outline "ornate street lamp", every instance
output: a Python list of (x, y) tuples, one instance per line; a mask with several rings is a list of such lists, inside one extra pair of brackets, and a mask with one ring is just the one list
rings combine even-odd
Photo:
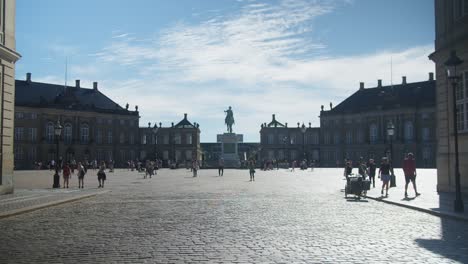
[(302, 139), (303, 147), (303, 160), (306, 159), (305, 146), (305, 134), (307, 130), (307, 128), (304, 124), (304, 122), (301, 127), (301, 131), (303, 135), (303, 141)]
[(455, 182), (456, 188), (455, 192), (454, 211), (457, 212), (464, 212), (464, 206), (461, 193), (460, 177), (459, 164), (458, 141), (457, 113), (456, 94), (457, 85), (461, 78), (457, 73), (457, 66), (461, 65), (463, 62), (456, 54), (455, 50), (452, 50), (448, 59), (444, 64), (445, 64), (447, 72), (447, 77), (450, 82), (452, 86), (453, 102), (453, 120), (454, 138), (455, 160)]
[(391, 172), (390, 187), (396, 187), (396, 180), (393, 169), (393, 142), (392, 142), (395, 131), (395, 128), (392, 122), (390, 121), (387, 125), (387, 134), (389, 138), (390, 142), (390, 155), (389, 160), (391, 168)]
[(60, 166), (61, 165), (59, 161), (59, 141), (62, 131), (63, 128), (58, 120), (55, 126), (54, 127), (54, 133), (56, 144), (56, 158), (55, 169), (55, 173), (53, 177), (53, 188), (59, 188), (60, 186), (60, 178), (59, 174)]
[(158, 128), (156, 123), (155, 123), (153, 128), (152, 131), (154, 135), (154, 146), (155, 144), (154, 150), (155, 154), (154, 157), (155, 155), (155, 160), (157, 160), (157, 133), (159, 129), (159, 126)]

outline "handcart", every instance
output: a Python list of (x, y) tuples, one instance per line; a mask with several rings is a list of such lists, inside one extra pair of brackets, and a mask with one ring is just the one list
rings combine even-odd
[(354, 195), (356, 199), (360, 199), (361, 197), (366, 195), (368, 190), (370, 190), (370, 180), (364, 179), (366, 178), (360, 175), (351, 175), (347, 177), (345, 188), (345, 196), (347, 199), (348, 195)]

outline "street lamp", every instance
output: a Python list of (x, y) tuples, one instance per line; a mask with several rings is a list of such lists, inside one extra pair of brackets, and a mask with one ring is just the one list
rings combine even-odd
[(307, 127), (304, 124), (304, 122), (301, 127), (301, 131), (303, 135), (303, 141), (302, 139), (303, 147), (303, 160), (306, 159), (305, 148), (305, 132), (307, 131)]
[(454, 212), (464, 212), (464, 206), (461, 193), (460, 178), (459, 164), (458, 141), (457, 115), (456, 92), (458, 83), (461, 78), (457, 74), (457, 66), (461, 65), (463, 62), (456, 54), (455, 50), (452, 50), (449, 59), (444, 63), (446, 67), (448, 80), (451, 81), (453, 93), (453, 118), (454, 138), (455, 160), (455, 180), (456, 188), (454, 206)]
[(283, 158), (285, 162), (287, 161), (286, 154), (286, 150), (287, 138), (288, 140), (287, 136), (285, 136), (282, 138), (283, 144)]
[(393, 169), (393, 142), (392, 142), (395, 130), (395, 128), (392, 122), (390, 121), (387, 125), (387, 134), (389, 138), (390, 142), (390, 155), (389, 159), (391, 168), (391, 172), (390, 187), (396, 187), (396, 180)]
[(54, 127), (54, 133), (56, 144), (56, 160), (55, 173), (53, 177), (53, 188), (59, 188), (60, 186), (60, 182), (59, 171), (60, 167), (59, 156), (59, 139), (63, 128), (60, 124), (59, 119)]
[(155, 154), (154, 157), (155, 155), (155, 160), (157, 160), (157, 133), (159, 129), (159, 126), (158, 128), (156, 123), (155, 123), (153, 128), (152, 131), (154, 135), (154, 146), (155, 144), (154, 150)]

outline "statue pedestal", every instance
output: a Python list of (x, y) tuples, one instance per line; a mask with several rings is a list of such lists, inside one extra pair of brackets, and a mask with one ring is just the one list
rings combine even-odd
[(241, 164), (238, 152), (238, 144), (243, 142), (243, 134), (227, 133), (222, 134), (217, 134), (217, 142), (221, 144), (222, 156), (224, 160), (225, 167), (230, 168), (239, 168)]

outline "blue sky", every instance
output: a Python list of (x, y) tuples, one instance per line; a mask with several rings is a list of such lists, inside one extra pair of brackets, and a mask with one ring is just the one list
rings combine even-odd
[(181, 119), (184, 113), (189, 113), (189, 120), (200, 124), (202, 142), (214, 142), (217, 134), (225, 131), (223, 110), (232, 105), (236, 121), (234, 132), (244, 134), (244, 141), (259, 141), (260, 124), (271, 121), (271, 114), (275, 113), (280, 122), (292, 124), (305, 122), (318, 126), (320, 105), (336, 104), (357, 90), (362, 80), (367, 88), (375, 86), (378, 79), (382, 79), (384, 85), (391, 82), (390, 60), (393, 65), (393, 83), (401, 83), (401, 76), (407, 76), (409, 82), (426, 80), (429, 72), (434, 72), (434, 64), (426, 58), (433, 51), (434, 29), (433, 1), (425, 0), (274, 0), (270, 1), (242, 0), (179, 0), (169, 1), (137, 0), (83, 0), (79, 1), (47, 0), (35, 1), (17, 0), (17, 49), (23, 57), (17, 64), (16, 79), (24, 79), (26, 72), (31, 72), (33, 81), (64, 84), (65, 61), (68, 57), (68, 84), (73, 85), (75, 79), (80, 79), (83, 87), (92, 87), (93, 80), (99, 82), (99, 89), (122, 106), (129, 102), (131, 108), (138, 104), (141, 115), (140, 125), (144, 126), (149, 122), (162, 122), (164, 127)]

